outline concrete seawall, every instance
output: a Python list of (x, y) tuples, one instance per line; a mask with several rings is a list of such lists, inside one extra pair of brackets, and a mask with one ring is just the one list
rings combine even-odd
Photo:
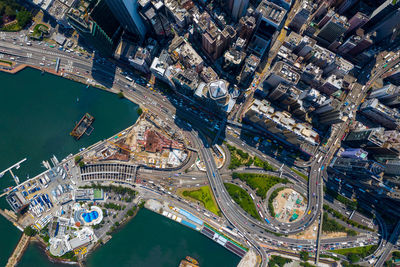
[(21, 238), (18, 243), (7, 263), (6, 267), (12, 267), (16, 266), (19, 261), (27, 248), (30, 240), (30, 237), (24, 234), (22, 234)]

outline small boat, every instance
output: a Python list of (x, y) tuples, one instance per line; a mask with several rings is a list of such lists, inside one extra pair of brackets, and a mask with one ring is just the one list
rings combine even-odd
[(4, 175), (4, 173), (0, 173), (0, 177), (1, 179)]
[(77, 98), (76, 101), (79, 102), (79, 98)]
[(85, 87), (88, 88), (89, 88), (90, 85), (89, 84)]

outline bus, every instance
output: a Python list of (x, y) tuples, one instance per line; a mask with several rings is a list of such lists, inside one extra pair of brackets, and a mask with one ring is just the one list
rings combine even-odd
[(270, 221), (266, 218), (264, 218), (265, 221), (269, 224), (270, 224)]
[(124, 77), (129, 81), (132, 82), (134, 80), (128, 76)]
[(255, 199), (253, 195), (251, 193), (250, 196), (253, 200)]

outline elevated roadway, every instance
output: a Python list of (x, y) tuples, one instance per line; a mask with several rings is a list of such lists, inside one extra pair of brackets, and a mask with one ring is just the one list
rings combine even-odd
[[(263, 236), (297, 244), (307, 243), (306, 242), (282, 237), (278, 237), (263, 230), (267, 229), (273, 232), (288, 233), (293, 234), (301, 231), (312, 223), (321, 213), (323, 197), (322, 180), (324, 170), (320, 170), (329, 163), (336, 150), (335, 148), (340, 140), (348, 124), (344, 124), (328, 141), (327, 147), (331, 148), (327, 153), (323, 152), (318, 152), (310, 167), (310, 175), (308, 181), (308, 195), (309, 203), (307, 211), (313, 211), (302, 220), (289, 225), (285, 223), (279, 231), (265, 223), (255, 222), (245, 214), (239, 213), (232, 200), (224, 187), (222, 179), (218, 172), (210, 150), (205, 143), (200, 142), (201, 137), (196, 135), (194, 139), (205, 163), (207, 170), (207, 176), (218, 203), (228, 221), (246, 235), (247, 240), (255, 247), (262, 257), (264, 263), (266, 258), (265, 251), (258, 246), (257, 242), (253, 237), (255, 234)], [(104, 64), (98, 71), (110, 76), (114, 80), (115, 90), (122, 90), (127, 97), (137, 103), (145, 106), (152, 110), (157, 111), (162, 118), (168, 119), (179, 110), (181, 115), (192, 121), (197, 129), (204, 127), (204, 122), (198, 120), (193, 122), (193, 114), (186, 108), (180, 107), (173, 105), (167, 101), (163, 101), (159, 96), (136, 84), (126, 82), (121, 74), (118, 73), (118, 69), (108, 64)], [(0, 40), (0, 51), (21, 57), (21, 63), (36, 65), (43, 61), (43, 56), (48, 60), (54, 60), (61, 57), (61, 68), (74, 71), (74, 68), (81, 70), (83, 73), (93, 71), (93, 67), (92, 60), (76, 56), (72, 56), (62, 51), (55, 50), (47, 51), (51, 48), (40, 49), (36, 44), (31, 47), (25, 46), (20, 47)], [(356, 88), (360, 89), (360, 93), (355, 97), (359, 102), (364, 96), (367, 88), (363, 87), (359, 84), (355, 84)], [(369, 82), (368, 84), (372, 84), (384, 71), (378, 71)], [(283, 169), (288, 175), (295, 176), (291, 170), (286, 165)], [(228, 137), (233, 143), (239, 140)], [(275, 165), (281, 166), (279, 162), (274, 162)], [(398, 60), (394, 60), (392, 64), (396, 64)], [(319, 209), (313, 212), (316, 207)]]

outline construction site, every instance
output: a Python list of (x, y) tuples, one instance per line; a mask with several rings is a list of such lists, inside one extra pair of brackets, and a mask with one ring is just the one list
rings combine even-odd
[(158, 118), (154, 115), (148, 112), (144, 112), (135, 125), (116, 135), (90, 153), (86, 154), (84, 160), (87, 163), (97, 163), (100, 161), (108, 161), (113, 160), (155, 168), (175, 168), (183, 164), (191, 153), (187, 150), (184, 137), (181, 132), (172, 128), (166, 123)]
[(288, 223), (293, 222), (302, 217), (306, 211), (307, 205), (307, 201), (302, 195), (290, 188), (286, 188), (281, 191), (273, 201), (274, 210), (276, 215), (275, 217), (278, 221)]

